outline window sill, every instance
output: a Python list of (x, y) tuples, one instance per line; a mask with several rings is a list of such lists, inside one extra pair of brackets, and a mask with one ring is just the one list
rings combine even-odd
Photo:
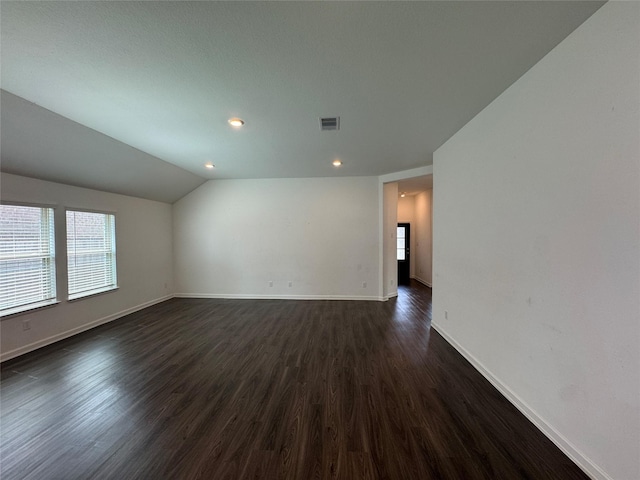
[(68, 302), (73, 302), (88, 298), (93, 297), (100, 295), (118, 290), (119, 289), (118, 285), (113, 287), (110, 287), (102, 289), (85, 292), (68, 297)]
[(36, 304), (32, 304), (13, 308), (5, 311), (0, 314), (2, 320), (3, 320), (24, 314), (32, 313), (31, 312), (47, 308), (53, 306), (57, 305), (61, 302), (57, 300), (49, 300), (51, 301), (40, 302)]

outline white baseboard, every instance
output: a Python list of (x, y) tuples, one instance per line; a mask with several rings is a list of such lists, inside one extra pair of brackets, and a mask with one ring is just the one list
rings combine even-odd
[(107, 323), (127, 315), (164, 301), (171, 299), (174, 295), (170, 295), (155, 299), (116, 313), (96, 320), (75, 328), (49, 337), (18, 348), (11, 351), (0, 353), (0, 363), (30, 352), (48, 345), (91, 329), (103, 324)]
[(376, 296), (364, 296), (330, 295), (271, 295), (249, 294), (228, 294), (194, 293), (178, 293), (173, 296), (179, 298), (199, 298), (222, 299), (240, 299), (263, 300), (344, 300), (367, 301), (383, 301), (387, 299)]
[(413, 276), (412, 278), (421, 283), (424, 285), (428, 286), (430, 289), (432, 286), (432, 284), (421, 278), (417, 276)]
[(438, 333), (466, 359), (505, 397), (543, 433), (589, 476), (595, 480), (614, 480), (610, 476), (577, 449), (574, 445), (552, 426), (505, 384), (493, 374), (478, 360), (469, 352), (457, 342), (438, 324), (432, 321), (431, 324)]

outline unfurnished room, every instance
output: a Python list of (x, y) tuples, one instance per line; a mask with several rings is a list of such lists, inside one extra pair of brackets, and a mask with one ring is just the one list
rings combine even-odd
[(0, 476), (1, 480), (380, 479), (401, 480), (640, 479), (640, 1), (5, 1), (0, 4)]

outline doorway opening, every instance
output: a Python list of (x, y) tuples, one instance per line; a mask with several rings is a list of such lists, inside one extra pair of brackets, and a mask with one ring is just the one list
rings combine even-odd
[(433, 176), (431, 168), (427, 167), (380, 177), (381, 197), (381, 226), (380, 271), (381, 277), (380, 294), (381, 300), (387, 300), (398, 296), (400, 288), (410, 287), (418, 281), (430, 290), (432, 273), (432, 218)]
[(406, 294), (408, 289), (413, 289), (417, 287), (426, 287), (429, 291), (432, 284), (432, 214), (433, 192), (433, 175), (422, 176), (398, 180), (397, 205), (397, 218), (396, 250), (398, 295)]

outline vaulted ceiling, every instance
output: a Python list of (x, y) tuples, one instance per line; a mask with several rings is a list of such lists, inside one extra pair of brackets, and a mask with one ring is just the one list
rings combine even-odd
[[(599, 8), (603, 2), (582, 1), (440, 2), (232, 2), (144, 1), (140, 2), (1, 2), (1, 85), (2, 171), (170, 202), (187, 193), (207, 179), (379, 175), (431, 164), (434, 151)], [(341, 116), (340, 131), (320, 132), (320, 116)], [(231, 116), (245, 119), (245, 126), (236, 130), (226, 122)], [(337, 169), (330, 164), (338, 157), (344, 164)], [(210, 161), (216, 169), (203, 168)]]

